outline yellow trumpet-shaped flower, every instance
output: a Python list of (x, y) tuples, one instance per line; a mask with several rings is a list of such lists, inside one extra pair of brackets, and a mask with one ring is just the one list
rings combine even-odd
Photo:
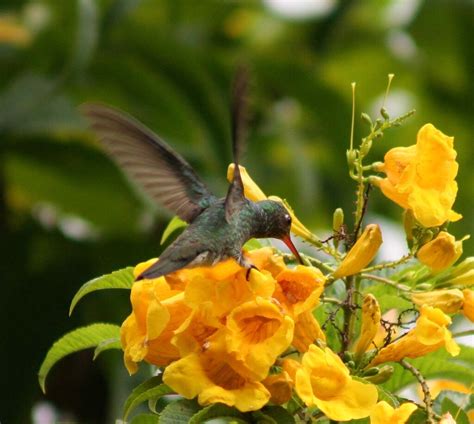
[(440, 226), (447, 221), (458, 221), (462, 216), (452, 210), (458, 188), (455, 179), (458, 169), (458, 165), (456, 161), (456, 152), (453, 147), (453, 137), (448, 137), (431, 124), (426, 124), (418, 132), (416, 145), (405, 147), (397, 147), (390, 150), (385, 156), (383, 164), (378, 170), (386, 173), (387, 178), (380, 180), (378, 183), (384, 195), (405, 209), (411, 209), (415, 217), (423, 226), (428, 227)]
[(420, 314), (415, 327), (408, 332), (405, 336), (382, 349), (372, 361), (370, 366), (374, 366), (381, 363), (392, 361), (397, 362), (406, 357), (413, 358), (423, 356), (436, 350), (443, 347), (453, 356), (458, 355), (460, 351), (459, 347), (453, 339), (447, 327), (451, 323), (451, 319), (439, 309), (424, 305), (420, 308)]
[(419, 306), (428, 305), (437, 308), (448, 314), (456, 313), (462, 308), (464, 300), (464, 296), (460, 289), (444, 289), (442, 290), (437, 290), (428, 292), (414, 293), (411, 296), (412, 302)]
[(379, 248), (383, 241), (379, 225), (373, 224), (369, 224), (364, 230), (362, 234), (351, 249), (333, 274), (333, 278), (339, 278), (358, 273), (360, 271), (368, 265), (374, 258)]
[(376, 404), (378, 395), (376, 387), (371, 384), (366, 384), (352, 379), (348, 370), (340, 358), (328, 348), (320, 348), (315, 345), (311, 345), (308, 351), (303, 355), (301, 368), (296, 373), (296, 392), (308, 407), (316, 406), (328, 417), (333, 420), (344, 421), (367, 417)]
[(290, 377), (287, 372), (283, 370), (283, 371), (277, 374), (272, 374), (265, 378), (262, 382), (269, 392), (271, 396), (270, 401), (275, 404), (281, 405), (289, 401), (292, 395), (292, 391), (294, 384), (293, 380)]
[(163, 277), (153, 280), (142, 280), (133, 284), (131, 292), (132, 313), (123, 323), (121, 329), (121, 341), (124, 352), (124, 362), (131, 375), (137, 370), (137, 363), (143, 360), (156, 365), (165, 365), (180, 357), (177, 348), (171, 342), (174, 332), (183, 322), (192, 311), (184, 304), (184, 297), (183, 293), (169, 295), (171, 291), (167, 285)]
[(199, 404), (204, 405), (215, 403), (221, 403), (235, 407), (242, 412), (258, 410), (264, 406), (270, 398), (270, 394), (263, 384), (249, 376), (245, 366), (232, 355), (227, 352), (224, 338), (214, 338), (207, 349), (200, 353), (194, 352), (172, 363), (164, 370), (163, 382), (185, 398), (191, 399), (197, 396)]
[(466, 289), (462, 291), (464, 299), (463, 306), (463, 313), (470, 321), (474, 322), (474, 290)]
[(376, 298), (371, 294), (366, 294), (363, 300), (362, 311), (362, 323), (360, 332), (360, 336), (354, 348), (354, 351), (357, 357), (359, 357), (366, 352), (366, 351), (371, 345), (379, 330), (381, 317), (381, 313), (379, 305)]
[[(244, 187), (244, 194), (247, 199), (254, 201), (259, 201), (269, 199), (282, 203), (288, 211), (292, 219), (291, 231), (295, 234), (307, 240), (313, 240), (316, 238), (299, 220), (294, 213), (294, 212), (287, 202), (276, 196), (271, 196), (267, 197), (265, 194), (252, 179), (245, 168), (245, 167), (239, 165), (239, 167)], [(229, 182), (233, 179), (234, 170), (235, 164), (231, 163), (228, 168), (227, 174), (227, 178)]]
[(394, 408), (384, 401), (381, 401), (375, 406), (370, 415), (370, 424), (402, 424), (406, 423), (411, 414), (417, 409), (416, 405), (412, 403), (405, 403), (399, 406), (398, 408)]
[(293, 338), (294, 322), (288, 315), (283, 314), (275, 304), (268, 300), (258, 297), (256, 299), (245, 303), (237, 307), (228, 315), (226, 325), (227, 329), (226, 338), (227, 350), (244, 363), (259, 381), (267, 375), (270, 367), (275, 361), (278, 355), (288, 348)]
[[(437, 380), (428, 380), (427, 382), (432, 398), (435, 399), (442, 391), (446, 390), (455, 391), (460, 393), (469, 394), (473, 394), (474, 391), (470, 388), (461, 383), (451, 380), (439, 379)], [(422, 398), (423, 394), (420, 388), (419, 392), (419, 396)]]
[(417, 257), (421, 262), (431, 268), (433, 271), (438, 272), (447, 268), (457, 261), (463, 252), (462, 243), (464, 239), (458, 241), (450, 234), (444, 231), (439, 233), (437, 237), (424, 245), (418, 250)]
[(317, 268), (299, 265), (292, 269), (287, 268), (277, 275), (276, 279), (277, 285), (273, 297), (278, 300), (284, 309), (295, 319), (302, 313), (306, 311), (311, 310), (319, 303), (319, 298), (324, 288), (325, 278), (321, 271)]

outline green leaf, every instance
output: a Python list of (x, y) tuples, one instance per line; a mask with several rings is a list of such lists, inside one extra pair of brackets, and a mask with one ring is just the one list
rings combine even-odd
[(456, 424), (470, 424), (468, 416), (466, 414), (459, 405), (454, 402), (450, 399), (446, 397), (442, 400), (441, 405), (441, 415), (445, 414), (449, 412), (455, 420)]
[[(453, 357), (442, 348), (437, 351), (425, 356), (410, 361), (412, 365), (416, 367), (426, 379), (435, 378), (445, 378), (457, 381), (469, 386), (474, 379), (474, 371), (472, 368), (472, 357), (474, 357), (474, 348), (461, 345), (461, 352), (457, 357)], [(400, 390), (416, 381), (412, 374), (397, 364), (394, 364), (396, 370), (390, 380), (383, 384), (384, 388), (392, 393)]]
[(120, 338), (116, 337), (116, 338), (107, 339), (102, 342), (95, 348), (94, 353), (93, 360), (94, 360), (103, 352), (107, 350), (116, 349), (121, 350), (122, 348), (121, 341), (120, 343)]
[(77, 291), (71, 303), (69, 311), (69, 315), (71, 315), (77, 303), (86, 295), (95, 291), (109, 289), (131, 289), (134, 281), (133, 272), (133, 267), (128, 267), (123, 269), (112, 272), (112, 273), (101, 276), (87, 282)]
[(199, 405), (195, 401), (186, 399), (182, 399), (168, 405), (164, 409), (160, 415), (160, 424), (188, 424), (191, 418), (197, 413), (199, 409)]
[(159, 422), (159, 416), (155, 414), (139, 414), (132, 419), (130, 424), (158, 424)]
[(236, 409), (222, 404), (214, 404), (209, 406), (202, 409), (194, 415), (192, 417), (189, 421), (189, 424), (197, 424), (202, 423), (211, 419), (217, 418), (232, 417), (237, 417), (244, 418), (243, 414)]
[(98, 14), (97, 5), (94, 0), (78, 0), (78, 5), (77, 28), (75, 44), (73, 51), (73, 55), (71, 59), (70, 66), (74, 73), (81, 73), (87, 66), (93, 56), (98, 40)]
[(273, 419), (276, 423), (281, 424), (295, 424), (295, 419), (286, 409), (281, 406), (268, 406), (261, 411), (267, 416)]
[(162, 383), (162, 376), (156, 376), (149, 379), (138, 386), (134, 389), (125, 402), (124, 406), (123, 417), (125, 421), (132, 410), (133, 411), (137, 406), (146, 401), (153, 398), (158, 398), (161, 396), (168, 394), (173, 393), (172, 389)]
[(162, 246), (165, 242), (173, 232), (179, 229), (187, 226), (187, 223), (181, 219), (177, 216), (174, 216), (170, 221), (164, 231), (161, 240), (160, 239), (160, 243)]
[(382, 387), (378, 385), (377, 384), (378, 396), (378, 400), (381, 401), (385, 401), (392, 406), (392, 407), (397, 408), (400, 406), (400, 402), (398, 401), (397, 397), (393, 395), (393, 394), (386, 390)]
[(39, 370), (38, 378), (41, 389), (45, 393), (45, 380), (51, 368), (61, 359), (69, 354), (85, 349), (97, 346), (105, 340), (119, 337), (120, 331), (120, 327), (116, 325), (103, 323), (98, 323), (85, 327), (79, 328), (63, 336), (62, 338), (55, 342), (48, 352)]

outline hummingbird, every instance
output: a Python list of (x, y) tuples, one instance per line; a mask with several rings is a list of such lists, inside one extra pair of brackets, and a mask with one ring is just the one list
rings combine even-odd
[(202, 266), (210, 266), (231, 257), (247, 270), (247, 279), (252, 268), (257, 268), (244, 257), (242, 247), (250, 238), (274, 238), (282, 240), (301, 264), (301, 258), (290, 237), (291, 216), (281, 203), (270, 200), (254, 202), (244, 197), (244, 188), (238, 164), (243, 146), (247, 111), (246, 99), (248, 84), (248, 74), (244, 67), (237, 71), (232, 87), (230, 111), (233, 161), (235, 165), (233, 178), (225, 197), (219, 198), (210, 192), (205, 184), (185, 159), (148, 128), (132, 117), (116, 109), (102, 104), (88, 103), (81, 106), (81, 112), (90, 123), (90, 127), (111, 159), (159, 205), (166, 208), (189, 224), (186, 228), (161, 254), (158, 261), (140, 274), (136, 280), (157, 278), (181, 269)]

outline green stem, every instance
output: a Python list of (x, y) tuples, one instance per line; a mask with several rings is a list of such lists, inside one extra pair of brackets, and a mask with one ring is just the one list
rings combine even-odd
[(342, 301), (338, 299), (330, 297), (321, 297), (321, 302), (325, 303), (329, 303), (339, 305), (343, 304), (342, 303)]
[(343, 304), (344, 316), (343, 334), (342, 341), (342, 352), (346, 351), (350, 345), (351, 339), (351, 329), (354, 324), (354, 298), (355, 283), (354, 276), (348, 276), (345, 281), (347, 294), (345, 300)]
[(364, 269), (361, 271), (366, 273), (389, 268), (393, 268), (401, 264), (408, 262), (414, 256), (410, 253), (408, 254), (403, 256), (399, 259), (395, 261), (387, 262), (376, 265)]
[(454, 338), (459, 337), (463, 337), (467, 336), (474, 335), (474, 330), (467, 330), (465, 331), (458, 332), (456, 333), (452, 333), (452, 337)]
[(431, 424), (435, 424), (435, 415), (432, 408), (432, 399), (430, 391), (426, 381), (418, 369), (405, 360), (402, 360), (398, 363), (404, 368), (413, 374), (413, 375), (418, 381), (420, 385), (424, 395), (424, 400), (427, 417), (427, 423)]
[(361, 278), (379, 282), (386, 284), (398, 289), (399, 290), (407, 292), (411, 291), (410, 287), (407, 286), (402, 284), (399, 284), (389, 279), (375, 275), (369, 274), (364, 274), (366, 273), (362, 274), (361, 273)]
[[(306, 261), (313, 265), (330, 273), (334, 272), (334, 269), (328, 265), (321, 261), (308, 255), (307, 255), (300, 253), (300, 255), (304, 261)], [(292, 257), (294, 257), (291, 255), (287, 255)]]

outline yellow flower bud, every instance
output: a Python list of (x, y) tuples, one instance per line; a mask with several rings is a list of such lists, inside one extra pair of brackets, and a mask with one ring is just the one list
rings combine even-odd
[(362, 308), (362, 322), (359, 340), (357, 342), (354, 349), (357, 358), (364, 354), (371, 344), (378, 331), (380, 325), (381, 313), (379, 305), (376, 298), (371, 294), (367, 294), (364, 298)]
[(379, 225), (373, 224), (369, 224), (360, 237), (348, 253), (338, 268), (333, 275), (334, 278), (339, 278), (358, 273), (361, 270), (369, 264), (374, 258), (379, 248), (383, 241)]
[(463, 314), (471, 321), (474, 322), (474, 290), (466, 289), (462, 291), (464, 298), (463, 310)]
[(338, 208), (334, 211), (333, 216), (333, 231), (338, 232), (343, 224), (344, 222), (344, 213), (342, 208)]
[(461, 290), (457, 289), (436, 290), (428, 292), (414, 293), (412, 294), (411, 298), (414, 303), (419, 306), (426, 305), (441, 309), (445, 313), (451, 314), (458, 312), (462, 307), (464, 298)]
[(285, 370), (280, 373), (270, 375), (261, 382), (270, 393), (270, 401), (275, 404), (281, 405), (289, 401), (292, 395), (292, 390), (294, 385), (293, 381)]
[(453, 286), (461, 286), (468, 287), (474, 285), (474, 269), (472, 269), (467, 272), (460, 275), (454, 278), (449, 281), (449, 284)]
[(453, 235), (443, 231), (439, 233), (437, 237), (424, 245), (417, 251), (417, 258), (424, 264), (431, 268), (434, 272), (438, 272), (449, 267), (458, 260), (462, 253), (462, 240), (456, 241)]

